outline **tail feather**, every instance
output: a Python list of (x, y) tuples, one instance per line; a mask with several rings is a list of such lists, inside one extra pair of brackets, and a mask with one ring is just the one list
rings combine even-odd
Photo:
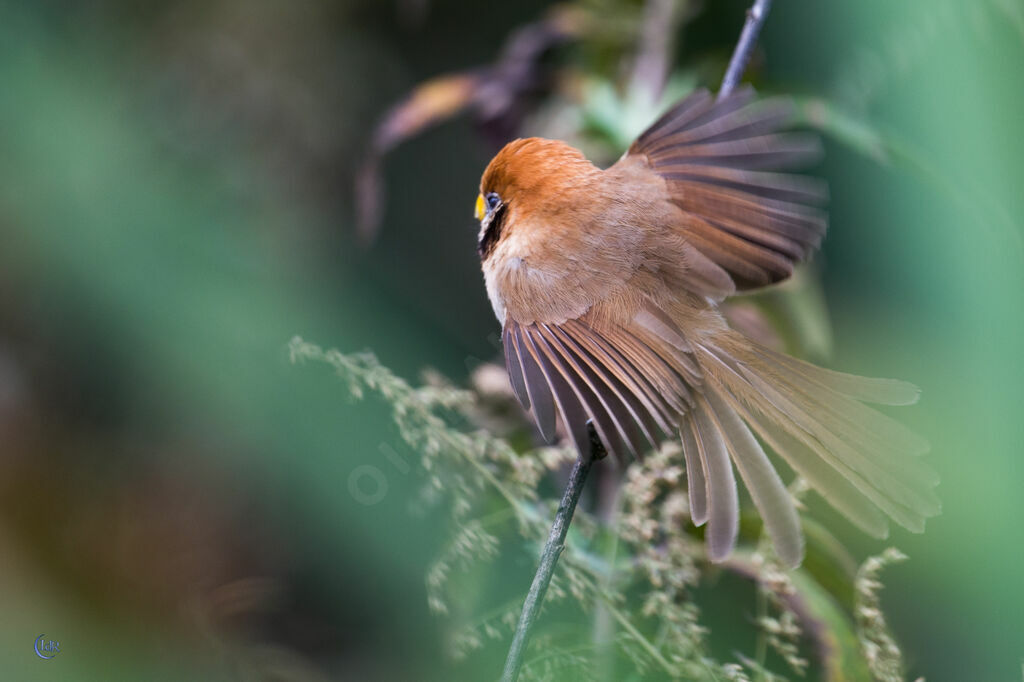
[(793, 425), (814, 437), (834, 461), (864, 477), (881, 493), (894, 501), (905, 500), (921, 508), (922, 514), (936, 513), (939, 508), (931, 509), (938, 504), (932, 491), (911, 478), (895, 461), (872, 455), (880, 454), (855, 446), (863, 446), (855, 437), (841, 429), (841, 425), (830, 421), (825, 410), (809, 410), (799, 404), (803, 400), (791, 400), (747, 368), (740, 368), (752, 387), (773, 404)]
[(797, 474), (807, 481), (813, 488), (827, 495), (831, 505), (867, 534), (878, 539), (885, 539), (888, 535), (888, 525), (885, 515), (839, 472), (804, 444), (757, 413), (750, 410), (727, 393), (726, 398), (739, 415), (748, 423), (762, 440), (785, 460)]
[(750, 351), (764, 358), (766, 362), (773, 363), (786, 368), (823, 387), (855, 400), (876, 404), (895, 405), (910, 405), (916, 403), (920, 396), (920, 389), (913, 384), (895, 379), (863, 377), (826, 369), (761, 346), (752, 346)]
[[(888, 457), (907, 462), (910, 469), (924, 473), (927, 469), (917, 457), (929, 451), (929, 443), (898, 422), (863, 404), (863, 398), (855, 399), (829, 385), (809, 380), (794, 359), (779, 355), (773, 356), (755, 352), (761, 367), (770, 371), (771, 376), (766, 378), (770, 384), (791, 390), (792, 398), (825, 420), (834, 432), (854, 440), (864, 449), (870, 452), (886, 453)], [(845, 384), (860, 377), (839, 374)], [(785, 358), (790, 362), (782, 366), (778, 358)], [(799, 363), (807, 368), (818, 369), (807, 363)], [(777, 384), (770, 379), (781, 378), (783, 383)]]
[(705, 535), (709, 558), (713, 561), (721, 561), (728, 557), (735, 545), (738, 532), (739, 513), (737, 488), (727, 446), (722, 433), (715, 422), (705, 401), (698, 397), (693, 408), (691, 421), (699, 455), (706, 473), (708, 504), (709, 508), (707, 530)]
[(748, 427), (718, 393), (718, 389), (708, 384), (705, 390), (705, 395), (711, 415), (724, 439), (733, 461), (759, 512), (778, 556), (788, 566), (795, 567), (802, 561), (804, 548), (803, 537), (799, 520), (791, 495)]
[[(874, 536), (886, 532), (875, 514), (866, 513), (863, 505), (855, 504), (849, 485), (839, 484), (842, 479), (900, 524), (914, 531), (922, 531), (925, 519), (938, 513), (941, 507), (933, 488), (939, 479), (917, 456), (928, 448), (925, 442), (892, 420), (859, 402), (870, 396), (904, 404), (917, 390), (905, 383), (862, 378), (821, 369), (764, 349), (731, 331), (711, 344), (700, 345), (704, 367), (722, 387), (725, 400), (742, 415), (756, 432), (843, 513)], [(822, 467), (814, 458), (822, 460), (828, 467)], [(843, 476), (839, 479), (829, 469)]]
[[(805, 430), (784, 412), (766, 400), (759, 400), (759, 393), (756, 388), (750, 387), (746, 390), (738, 389), (734, 384), (731, 389), (742, 395), (747, 405), (794, 438), (849, 481), (862, 494), (888, 515), (902, 525), (913, 530), (923, 529), (923, 515), (908, 514), (904, 506), (897, 501), (879, 491), (870, 480), (848, 466), (817, 438)], [(818, 490), (826, 500), (831, 500), (831, 489)], [(786, 458), (789, 453), (782, 451), (780, 455)]]
[(684, 415), (681, 420), (680, 433), (685, 460), (691, 521), (697, 526), (701, 526), (707, 522), (709, 514), (708, 509), (707, 474), (704, 464), (704, 458), (700, 456), (698, 443), (696, 437), (696, 427), (688, 415)]

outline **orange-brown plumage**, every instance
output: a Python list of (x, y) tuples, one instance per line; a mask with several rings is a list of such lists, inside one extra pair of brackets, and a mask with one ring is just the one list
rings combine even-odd
[(531, 138), (511, 142), (488, 164), (481, 181), (479, 248), (488, 294), (501, 324), (509, 374), (521, 402), (532, 409), (543, 436), (552, 439), (557, 412), (583, 455), (589, 451), (588, 422), (612, 454), (639, 453), (666, 436), (681, 438), (686, 460), (693, 522), (708, 523), (709, 554), (714, 561), (726, 557), (736, 542), (738, 511), (734, 466), (749, 489), (781, 557), (794, 566), (802, 557), (802, 537), (793, 503), (754, 433), (861, 528), (880, 537), (888, 531), (883, 513), (915, 531), (938, 510), (934, 475), (914, 457), (927, 449), (919, 439), (863, 402), (903, 404), (916, 400), (917, 390), (906, 383), (833, 373), (765, 349), (729, 328), (717, 306), (728, 295), (783, 280), (817, 247), (824, 232), (823, 187), (812, 180), (775, 171), (805, 161), (818, 152), (814, 139), (778, 132), (790, 111), (783, 100), (755, 103), (748, 88), (716, 102), (703, 90), (685, 99), (642, 134), (618, 163), (602, 171), (564, 142)]

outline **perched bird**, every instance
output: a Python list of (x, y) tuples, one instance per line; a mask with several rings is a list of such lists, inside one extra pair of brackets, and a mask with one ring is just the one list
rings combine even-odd
[(511, 141), (492, 159), (482, 176), (475, 214), (480, 222), (478, 248), (489, 299), (501, 324), (507, 370), (519, 401), (532, 411), (541, 435), (552, 441), (557, 411), (582, 457), (590, 453), (589, 424), (614, 456), (639, 455), (666, 437), (682, 439), (693, 523), (706, 526), (707, 552), (712, 562), (726, 559), (736, 544), (739, 515), (734, 467), (747, 487), (780, 559), (794, 567), (803, 558), (803, 536), (791, 496), (761, 446), (763, 441), (841, 513), (873, 537), (888, 535), (886, 515), (912, 531), (922, 532), (926, 518), (938, 514), (937, 476), (918, 459), (929, 447), (920, 437), (863, 403), (904, 405), (916, 402), (919, 389), (901, 381), (861, 377), (826, 370), (769, 349), (729, 328), (718, 307), (726, 297), (782, 281), (818, 246), (826, 228), (824, 185), (811, 179), (777, 171), (807, 162), (819, 153), (817, 138), (781, 131), (791, 119), (791, 107), (785, 99), (758, 100), (747, 87), (718, 100), (702, 89), (685, 98), (641, 134), (618, 162), (602, 171), (564, 142), (535, 138)]

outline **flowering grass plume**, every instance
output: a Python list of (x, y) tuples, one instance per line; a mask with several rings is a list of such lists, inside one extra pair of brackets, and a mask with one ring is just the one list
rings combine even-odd
[[(622, 472), (603, 460), (601, 475), (622, 478), (580, 505), (523, 668), (524, 680), (609, 679), (778, 680), (807, 678), (885, 681), (902, 679), (901, 656), (878, 606), (878, 570), (900, 556), (892, 551), (869, 561), (854, 575), (847, 556), (833, 556), (835, 539), (817, 542), (821, 527), (809, 534), (808, 557), (815, 566), (787, 573), (776, 563), (755, 519), (744, 519), (740, 548), (728, 563), (714, 566), (707, 561), (700, 532), (690, 521), (683, 460), (678, 444), (670, 442)], [(528, 423), (516, 406), (506, 379), (490, 365), (475, 371), (470, 389), (457, 388), (435, 372), (427, 372), (425, 384), (415, 387), (380, 364), (372, 353), (344, 354), (294, 338), (289, 347), (292, 362), (325, 362), (338, 376), (354, 399), (376, 392), (388, 405), (402, 440), (420, 455), (421, 502), (445, 510), (450, 522), (450, 537), (426, 572), (425, 600), (444, 625), (446, 649), (456, 667), (499, 656), (510, 638), (528, 581), (496, 581), (508, 559), (534, 562), (557, 506), (558, 485), (549, 485), (576, 457), (569, 446), (533, 447)], [(722, 635), (708, 625), (703, 601), (723, 595), (725, 575), (733, 576), (751, 598)], [(738, 642), (737, 632), (746, 632), (753, 650), (734, 650), (726, 660), (712, 654), (715, 637)], [(854, 610), (842, 606), (855, 593)]]

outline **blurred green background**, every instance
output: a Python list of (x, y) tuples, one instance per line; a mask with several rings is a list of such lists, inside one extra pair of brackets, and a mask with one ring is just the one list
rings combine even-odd
[[(423, 575), (447, 535), (443, 519), (409, 511), (421, 481), (380, 400), (354, 404), (324, 368), (290, 366), (285, 347), (294, 334), (345, 351), (372, 349), (395, 373), (412, 379), (427, 365), (462, 383), (476, 360), (497, 358), (492, 336), (498, 331), (479, 276), (472, 211), (478, 177), (504, 131), (471, 114), (455, 118), (400, 145), (383, 160), (380, 230), (371, 245), (357, 231), (356, 187), (375, 127), (389, 107), (425, 78), (490, 63), (512, 30), (543, 15), (545, 2), (482, 4), (468, 0), (88, 2), (0, 2), (0, 678), (7, 680), (346, 679), (387, 680), (475, 679), (490, 673), (459, 668), (444, 656), (440, 623), (427, 610)], [(884, 606), (914, 674), (933, 680), (1020, 680), (1024, 655), (1023, 420), (1019, 412), (1024, 360), (1024, 135), (1024, 4), (1014, 0), (823, 3), (810, 0), (776, 0), (750, 74), (762, 89), (824, 99), (842, 114), (819, 172), (832, 187), (830, 234), (819, 257), (834, 339), (832, 366), (852, 372), (909, 379), (923, 387), (923, 400), (899, 416), (930, 439), (945, 510), (919, 537), (896, 530), (892, 541), (912, 558), (885, 573)], [(676, 37), (675, 65), (710, 64), (687, 73), (714, 88), (742, 23), (746, 2), (700, 4)], [(837, 521), (832, 525), (859, 558), (883, 548)], [(56, 659), (41, 661), (31, 648), (38, 634), (62, 642)], [(634, 9), (643, 3), (594, 1), (580, 6)], [(553, 60), (601, 60), (575, 47)], [(531, 567), (513, 567), (526, 583)]]

